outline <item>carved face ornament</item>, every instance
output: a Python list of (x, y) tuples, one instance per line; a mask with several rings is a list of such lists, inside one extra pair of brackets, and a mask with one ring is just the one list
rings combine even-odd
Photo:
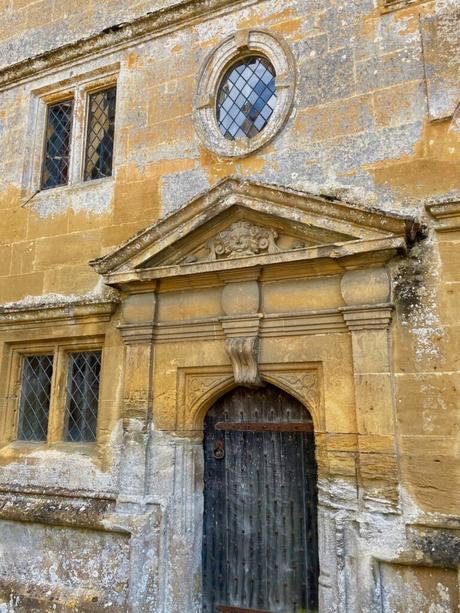
[(232, 258), (255, 255), (262, 253), (275, 253), (278, 249), (275, 242), (279, 234), (275, 230), (252, 224), (244, 220), (233, 223), (230, 227), (216, 235), (213, 239), (208, 242), (208, 246), (210, 253), (212, 259), (227, 258)]

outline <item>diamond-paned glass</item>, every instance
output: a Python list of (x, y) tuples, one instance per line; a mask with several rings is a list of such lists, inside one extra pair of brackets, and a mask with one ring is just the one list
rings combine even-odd
[(26, 441), (45, 441), (47, 438), (51, 385), (53, 369), (53, 355), (36, 355), (32, 356), (25, 356), (22, 361), (22, 366), (18, 430), (18, 439)]
[(88, 123), (84, 175), (84, 180), (91, 180), (110, 176), (112, 172), (116, 99), (116, 87), (112, 87), (107, 89), (90, 94), (88, 106)]
[(262, 57), (252, 56), (243, 59), (234, 64), (223, 77), (218, 92), (216, 108), (218, 126), (223, 136), (229, 140), (247, 137), (252, 138), (264, 129), (274, 111), (276, 103), (276, 77), (274, 69), (268, 60)]
[(70, 353), (68, 357), (68, 368), (65, 423), (65, 440), (73, 442), (92, 442), (96, 440), (96, 431), (98, 407), (101, 355), (100, 351)]
[(47, 115), (47, 122), (45, 147), (41, 186), (42, 189), (46, 189), (67, 184), (69, 179), (70, 148), (72, 128), (73, 106), (73, 101), (69, 100), (48, 106)]

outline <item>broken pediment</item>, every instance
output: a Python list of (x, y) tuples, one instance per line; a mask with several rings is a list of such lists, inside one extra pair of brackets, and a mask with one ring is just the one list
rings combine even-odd
[(198, 197), (181, 209), (140, 232), (113, 252), (90, 263), (104, 277), (107, 284), (117, 285), (166, 277), (215, 272), (232, 268), (277, 264), (287, 262), (329, 258), (339, 259), (358, 253), (385, 251), (389, 253), (405, 247), (407, 237), (414, 229), (414, 223), (406, 218), (363, 209), (337, 200), (231, 179), (227, 179), (208, 192)]

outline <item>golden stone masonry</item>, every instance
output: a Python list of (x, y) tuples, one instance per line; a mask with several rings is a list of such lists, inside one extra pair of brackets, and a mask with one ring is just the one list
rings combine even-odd
[(167, 613), (454, 613), (460, 608), (460, 4), (452, 0), (1, 0), (0, 57), (0, 613), (33, 611)]

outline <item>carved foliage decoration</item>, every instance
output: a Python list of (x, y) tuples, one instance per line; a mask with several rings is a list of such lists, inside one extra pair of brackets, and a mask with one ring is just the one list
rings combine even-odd
[(234, 374), (234, 379), (236, 384), (251, 387), (257, 387), (263, 384), (259, 375), (258, 356), (258, 347), (259, 349), (258, 337), (237, 337), (235, 338), (228, 338), (225, 342), (225, 349), (231, 360)]
[(208, 243), (208, 247), (210, 251), (210, 259), (214, 260), (226, 258), (232, 258), (269, 253), (269, 254), (279, 252), (276, 242), (278, 235), (276, 230), (258, 225), (253, 224), (246, 220), (241, 220), (234, 223), (211, 239)]
[(303, 401), (306, 405), (314, 411), (317, 411), (319, 407), (319, 380), (317, 371), (271, 371), (266, 373), (266, 378), (271, 380), (275, 383), (279, 383), (282, 387), (288, 391), (295, 392), (298, 398)]
[(180, 402), (183, 407), (183, 412), (179, 423), (183, 427), (194, 416), (197, 409), (199, 407), (221, 390), (231, 386), (233, 380), (233, 376), (231, 372), (227, 370), (222, 372), (209, 374), (197, 372), (198, 373), (184, 373), (180, 386), (183, 391), (178, 393), (178, 397), (182, 399)]

